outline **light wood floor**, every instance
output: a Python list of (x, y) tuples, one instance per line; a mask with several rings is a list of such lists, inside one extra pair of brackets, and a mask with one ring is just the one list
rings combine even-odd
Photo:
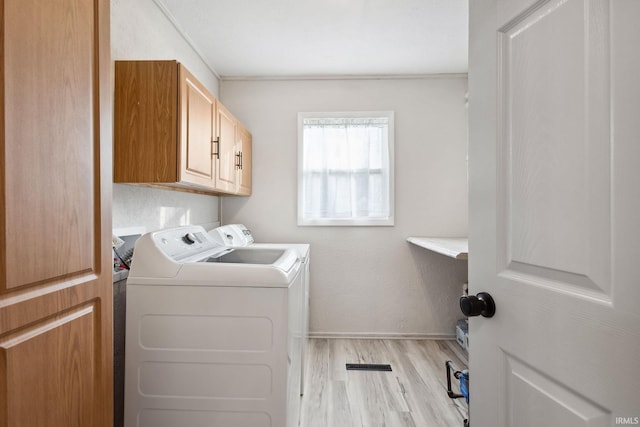
[[(467, 367), (466, 355), (455, 341), (433, 340), (394, 340), (310, 339), (307, 356), (308, 364), (305, 391), (302, 401), (300, 427), (439, 427), (449, 427), (462, 426), (467, 412), (467, 405), (463, 398), (452, 400), (446, 395), (446, 381), (445, 360), (451, 360), (461, 369)], [(378, 363), (391, 365), (393, 372), (365, 371), (346, 371), (345, 363)], [(457, 382), (454, 378), (454, 390), (458, 392)]]

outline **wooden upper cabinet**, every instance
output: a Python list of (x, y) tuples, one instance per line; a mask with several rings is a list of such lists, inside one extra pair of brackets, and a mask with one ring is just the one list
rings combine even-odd
[(217, 126), (218, 132), (217, 139), (219, 142), (219, 151), (218, 164), (216, 170), (216, 184), (218, 189), (239, 195), (247, 196), (251, 194), (251, 135), (248, 131), (222, 104), (218, 103), (217, 114)]
[[(237, 165), (237, 120), (189, 71), (176, 61), (116, 61), (115, 94), (114, 179), (115, 183), (139, 183), (176, 189), (214, 194), (240, 194), (239, 169)], [(250, 194), (243, 188), (243, 195)]]
[(237, 171), (236, 167), (237, 163), (236, 136), (237, 121), (233, 116), (223, 105), (219, 104), (217, 113), (219, 148), (219, 161), (216, 175), (217, 187), (225, 191), (235, 192), (237, 187)]
[(238, 189), (237, 191), (239, 195), (250, 195), (252, 190), (252, 137), (248, 130), (238, 122), (237, 129), (237, 136), (236, 141), (237, 149), (240, 154), (239, 162), (238, 185)]
[(114, 182), (125, 183), (178, 183), (178, 152), (178, 65), (176, 61), (115, 61), (114, 138)]
[(215, 158), (217, 154), (217, 141), (214, 140), (215, 132), (216, 99), (196, 80), (194, 76), (181, 66), (179, 71), (180, 77), (180, 97), (181, 107), (179, 111), (180, 115), (181, 132), (179, 181), (216, 188), (214, 171), (216, 165)]

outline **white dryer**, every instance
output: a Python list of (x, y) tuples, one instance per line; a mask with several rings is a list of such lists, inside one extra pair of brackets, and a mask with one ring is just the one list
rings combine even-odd
[(137, 241), (127, 284), (127, 308), (125, 386), (125, 427), (221, 426), (252, 427), (298, 426), (299, 398), (293, 400), (289, 397), (297, 393), (300, 384), (289, 381), (299, 373), (300, 359), (296, 359), (289, 330), (295, 329), (288, 313), (299, 311), (304, 289), (301, 264), (298, 254), (289, 249), (251, 247), (234, 249), (220, 245), (200, 226), (186, 226), (146, 234)]
[(297, 329), (293, 331), (292, 336), (301, 338), (299, 343), (301, 355), (300, 378), (300, 395), (304, 393), (306, 353), (309, 329), (309, 303), (310, 281), (310, 245), (305, 243), (256, 243), (250, 230), (244, 224), (228, 224), (213, 229), (209, 231), (210, 235), (219, 243), (228, 247), (240, 248), (241, 247), (249, 247), (267, 249), (290, 249), (296, 252), (302, 263), (302, 271), (304, 287), (302, 298), (302, 312), (291, 313), (291, 315), (297, 317), (301, 329)]

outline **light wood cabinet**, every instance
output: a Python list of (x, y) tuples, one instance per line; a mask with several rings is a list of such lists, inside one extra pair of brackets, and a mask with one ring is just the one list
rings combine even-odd
[(217, 116), (217, 126), (218, 132), (217, 139), (219, 142), (219, 159), (216, 178), (217, 187), (222, 191), (232, 192), (238, 195), (251, 195), (251, 148), (252, 140), (251, 135), (248, 131), (222, 104), (218, 103)]
[[(237, 120), (186, 68), (176, 61), (116, 61), (115, 96), (114, 183), (135, 183), (181, 190), (220, 195), (251, 195), (250, 177), (241, 187), (241, 170), (237, 166), (236, 157), (243, 147), (238, 145), (238, 126), (242, 127)], [(245, 166), (250, 170), (250, 161)]]
[(219, 104), (217, 112), (218, 135), (219, 141), (219, 157), (218, 168), (216, 172), (216, 179), (218, 187), (224, 191), (235, 192), (237, 187), (236, 152), (236, 141), (237, 121), (233, 116), (223, 105)]
[(180, 91), (179, 95), (181, 106), (179, 111), (180, 119), (180, 161), (178, 181), (198, 185), (208, 188), (216, 188), (215, 176), (217, 149), (215, 135), (216, 128), (215, 119), (217, 104), (216, 100), (182, 65), (179, 69)]
[(236, 135), (236, 144), (238, 148), (239, 156), (238, 187), (237, 191), (239, 195), (250, 195), (252, 188), (252, 137), (248, 130), (238, 122)]
[(178, 67), (175, 61), (116, 61), (115, 67), (114, 134), (114, 182), (125, 183), (178, 183), (178, 157), (179, 151), (178, 138)]

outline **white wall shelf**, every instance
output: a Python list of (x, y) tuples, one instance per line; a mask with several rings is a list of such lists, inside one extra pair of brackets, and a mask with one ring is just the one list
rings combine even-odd
[(408, 237), (406, 241), (418, 246), (455, 259), (464, 260), (468, 260), (468, 238), (425, 237)]

